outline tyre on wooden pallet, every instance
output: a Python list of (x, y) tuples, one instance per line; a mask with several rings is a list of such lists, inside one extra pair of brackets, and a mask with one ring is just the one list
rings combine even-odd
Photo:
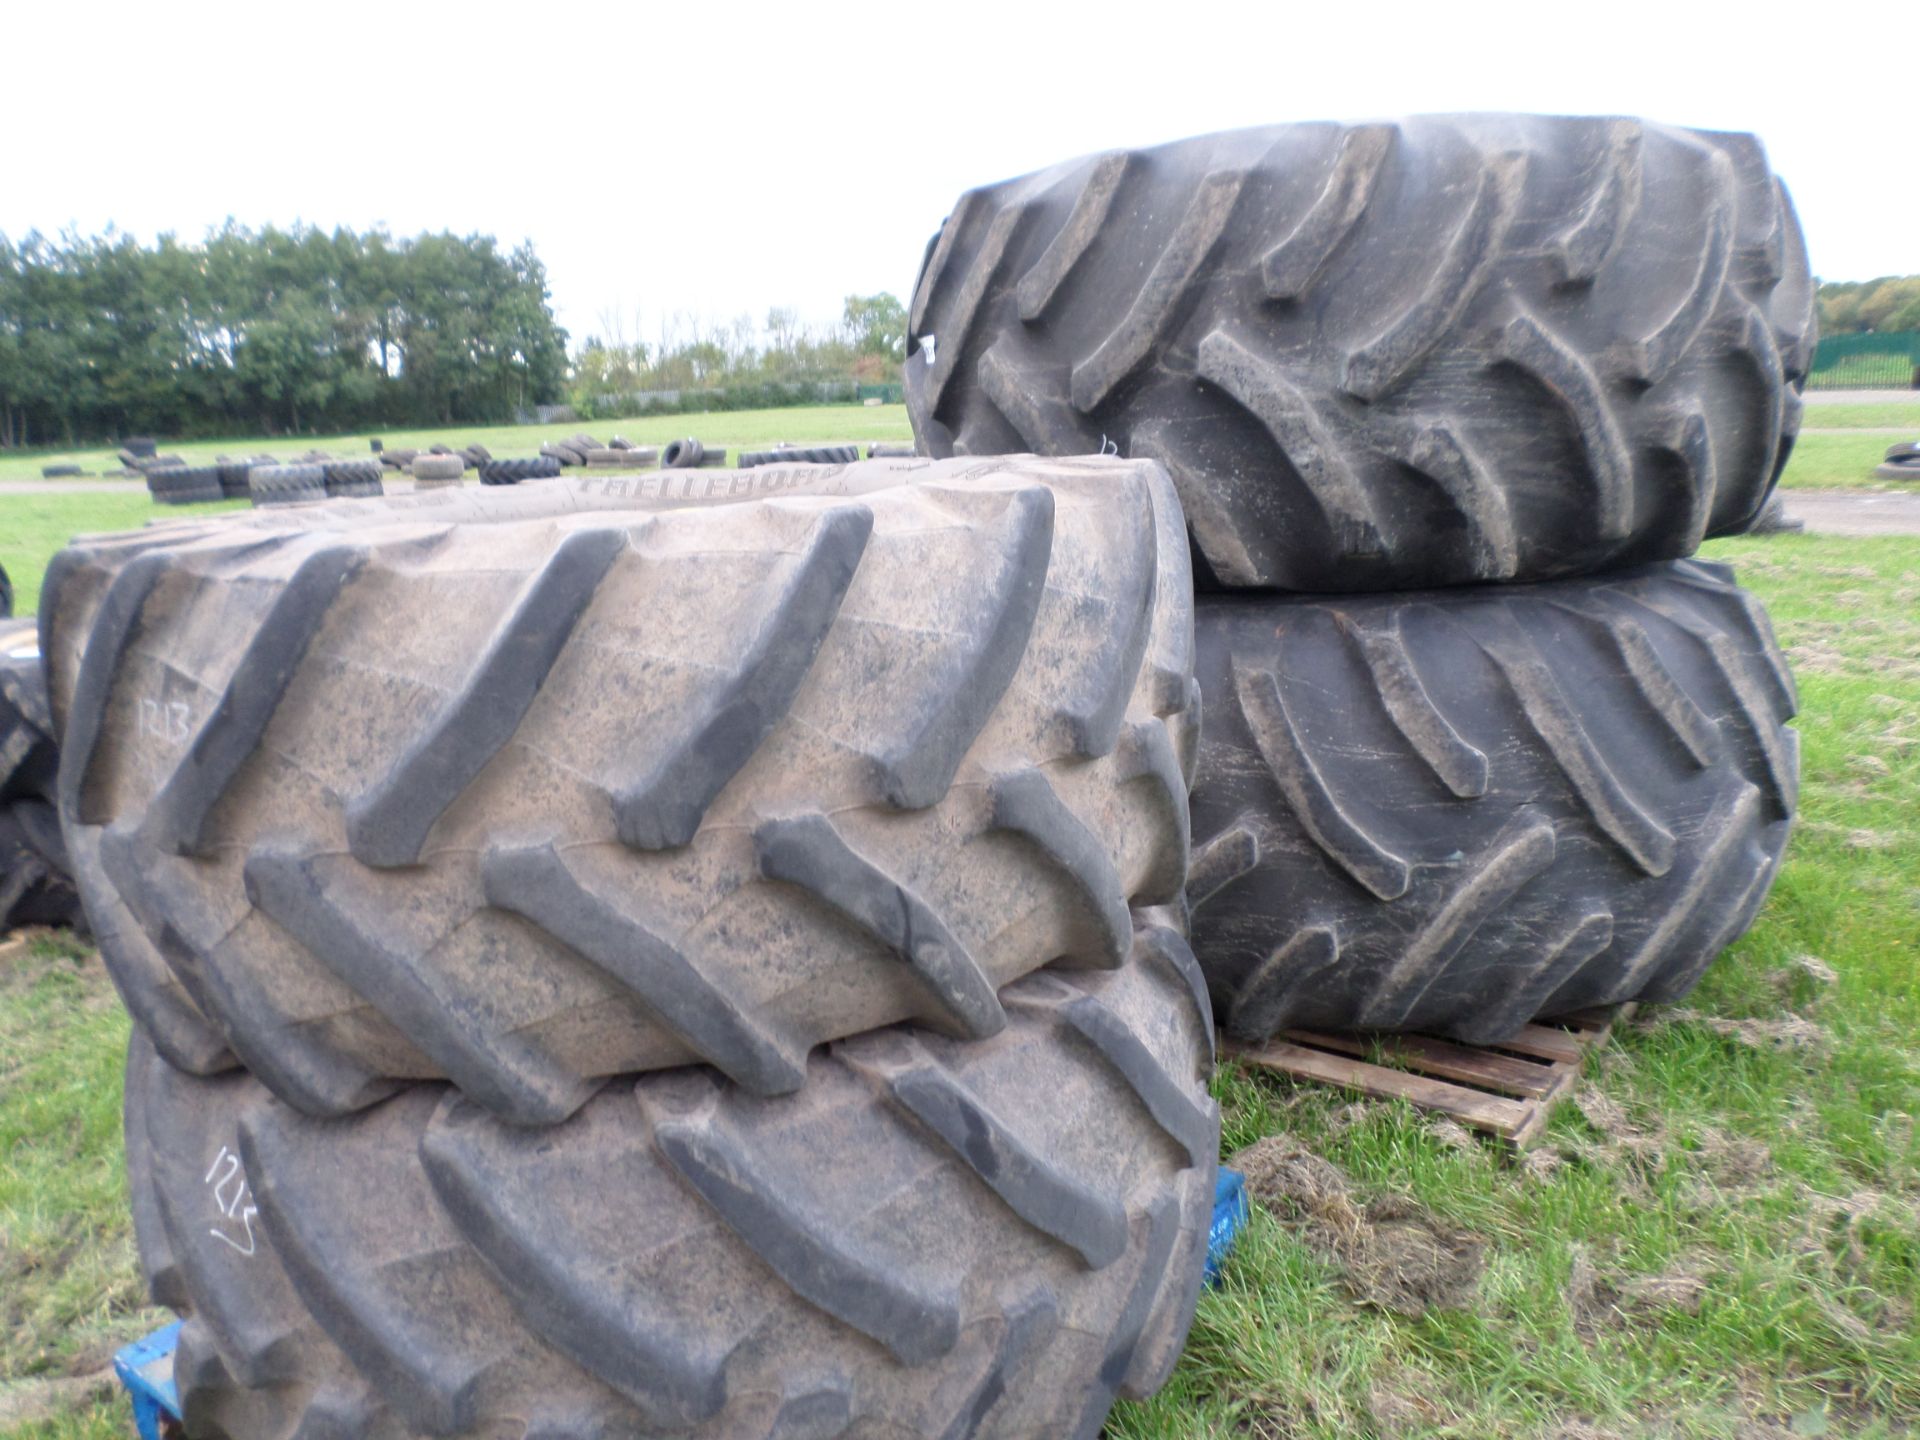
[(55, 804), (58, 755), (39, 657), (37, 621), (0, 619), (0, 934), (27, 924), (85, 928), (85, 918), (60, 830)]
[[(1177, 901), (1186, 869), (1186, 787), (1197, 722), (1188, 549), (1165, 472), (1140, 462), (1033, 460), (579, 478), (530, 487), (249, 514), (217, 526), (86, 539), (58, 555), (47, 574), (49, 676), (66, 739), (61, 814), (95, 909), (123, 904), (222, 1042), (279, 1095), (320, 1116), (367, 1107), (408, 1079), (447, 1077), (492, 1112), (524, 1124), (573, 1114), (608, 1076), (705, 1061), (758, 1094), (796, 1089), (817, 1043), (905, 1019), (984, 1037), (1006, 1024), (998, 989), (1042, 965), (1117, 966), (1129, 943), (1129, 909)], [(434, 611), (431, 628), (392, 624), (415, 606)], [(144, 949), (119, 969), (150, 971)]]
[(359, 1116), (320, 1121), (277, 1101), (245, 1072), (195, 1079), (165, 1064), (136, 1027), (125, 1084), (127, 1159), (139, 1253), (154, 1300), (184, 1315), (174, 1372), (189, 1435), (337, 1435), (382, 1440), (433, 1434), (927, 1437), (1095, 1439), (1116, 1396), (1143, 1397), (1162, 1385), (1181, 1349), (1201, 1284), (1217, 1164), (1218, 1110), (1208, 1093), (1212, 1031), (1197, 970), (1176, 933), (1144, 930), (1121, 969), (1033, 974), (1006, 989), (1007, 1025), (991, 1037), (967, 1040), (904, 1024), (832, 1044), (813, 1057), (803, 1090), (765, 1098), (698, 1066), (609, 1083), (567, 1122), (532, 1131), (505, 1125), (442, 1084), (413, 1085)]
[(1795, 809), (1798, 768), (1794, 686), (1760, 604), (1721, 565), (1672, 561), (1585, 580), (1322, 599), (1211, 595), (1198, 606), (1197, 662), (1208, 707), (1193, 798), (1194, 852), (1188, 887), (1192, 936), (1227, 1034), (1250, 1043), (1289, 1028), (1428, 1031), (1477, 1043), (1497, 1041), (1535, 1018), (1635, 1000), (1675, 1000), (1752, 920), (1775, 877)]
[(1760, 509), (1799, 428), (1800, 391), (1815, 341), (1814, 288), (1794, 211), (1753, 136), (1691, 131), (1628, 119), (1463, 114), (1367, 125), (1295, 124), (1209, 135), (1149, 150), (1108, 152), (965, 194), (928, 249), (911, 308), (905, 393), (920, 449), (932, 454), (1113, 452), (1162, 460), (1174, 476), (1209, 586), (1340, 592), (1550, 578), (1690, 554), (1705, 536), (1736, 532)]

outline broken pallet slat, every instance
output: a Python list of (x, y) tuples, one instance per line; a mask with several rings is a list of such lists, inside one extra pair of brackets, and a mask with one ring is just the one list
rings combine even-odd
[(1630, 1005), (1614, 1010), (1588, 1011), (1551, 1024), (1532, 1024), (1508, 1039), (1482, 1047), (1425, 1035), (1334, 1034), (1294, 1029), (1262, 1044), (1226, 1047), (1240, 1061), (1296, 1078), (1354, 1089), (1380, 1099), (1403, 1099), (1418, 1107), (1438, 1111), (1520, 1150), (1533, 1142), (1543, 1130), (1552, 1105), (1573, 1088), (1586, 1055), (1605, 1043), (1615, 1022), (1633, 1011)]
[[(1572, 1071), (1497, 1052), (1417, 1035), (1395, 1036), (1390, 1043), (1393, 1054), (1422, 1073), (1525, 1099), (1559, 1094), (1570, 1084)], [(1286, 1037), (1315, 1048), (1332, 1050), (1362, 1058), (1372, 1055), (1378, 1042), (1369, 1037), (1288, 1030)]]
[(1518, 1128), (1525, 1120), (1526, 1103), (1424, 1076), (1310, 1048), (1287, 1041), (1271, 1041), (1263, 1045), (1232, 1051), (1243, 1060), (1298, 1076), (1355, 1089), (1381, 1099), (1405, 1098), (1422, 1107), (1443, 1109), (1478, 1127), (1503, 1132)]

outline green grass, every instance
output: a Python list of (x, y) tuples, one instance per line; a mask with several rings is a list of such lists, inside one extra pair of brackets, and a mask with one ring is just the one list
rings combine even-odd
[[(1803, 810), (1781, 878), (1756, 927), (1721, 958), (1684, 1010), (1648, 1010), (1591, 1063), (1584, 1092), (1559, 1110), (1533, 1159), (1521, 1166), (1413, 1111), (1225, 1066), (1218, 1081), (1230, 1150), (1272, 1133), (1300, 1137), (1336, 1168), (1360, 1202), (1408, 1200), (1485, 1243), (1485, 1274), (1462, 1302), (1406, 1316), (1357, 1300), (1341, 1262), (1282, 1215), (1258, 1211), (1218, 1290), (1205, 1295), (1185, 1358), (1162, 1395), (1118, 1409), (1108, 1431), (1120, 1439), (1330, 1440), (1779, 1437), (1791, 1433), (1893, 1438), (1920, 1428), (1920, 1139), (1920, 540), (1788, 536), (1712, 543), (1769, 605), (1800, 680)], [(0, 1435), (18, 1440), (106, 1440), (128, 1433), (124, 1408), (45, 1390), (46, 1377), (89, 1373), (116, 1342), (160, 1319), (139, 1305), (119, 1148), (120, 1063), (127, 1027), (96, 962), (47, 944), (0, 969)], [(1839, 975), (1825, 984), (1796, 958), (1812, 955)], [(1645, 1281), (1678, 1276), (1682, 1293), (1650, 1293)], [(1746, 1036), (1719, 1033), (1728, 1021), (1757, 1022)]]
[(1861, 428), (1870, 427), (1911, 427), (1920, 439), (1920, 392), (1906, 398), (1867, 403), (1821, 404), (1816, 402), (1807, 404), (1802, 419), (1802, 426), (1817, 429)]
[[(120, 1098), (128, 1022), (96, 956), (67, 936), (35, 940), (28, 953), (0, 962), (0, 1155), (0, 1312), (5, 1322), (0, 1351), (0, 1420), (51, 1410), (50, 1424), (4, 1428), (8, 1436), (127, 1435), (126, 1410), (90, 1402), (78, 1377), (98, 1376), (118, 1346), (166, 1321), (166, 1314), (146, 1308), (132, 1241), (121, 1143)], [(118, 1413), (117, 1430), (101, 1422)]]
[[(1355, 1303), (1338, 1262), (1273, 1215), (1258, 1213), (1219, 1290), (1206, 1295), (1182, 1367), (1159, 1397), (1123, 1408), (1108, 1433), (1131, 1440), (1183, 1437), (1549, 1437), (1578, 1422), (1617, 1436), (1908, 1435), (1920, 1421), (1920, 1146), (1920, 613), (1920, 540), (1802, 537), (1712, 543), (1768, 603), (1802, 690), (1803, 812), (1780, 880), (1755, 928), (1720, 959), (1682, 1013), (1650, 1009), (1591, 1063), (1584, 1106), (1562, 1105), (1532, 1163), (1517, 1167), (1400, 1104), (1365, 1103), (1228, 1064), (1218, 1080), (1229, 1151), (1266, 1134), (1292, 1133), (1340, 1169), (1360, 1198), (1407, 1198), (1487, 1242), (1486, 1272), (1469, 1303), (1411, 1318)], [(1649, 1278), (1679, 1275), (1701, 1282), (1684, 1305), (1634, 1297)], [(1715, 1033), (1711, 1020), (1759, 1020), (1750, 1040)], [(1840, 977), (1826, 986), (1794, 963), (1815, 955)], [(1770, 1033), (1810, 1035), (1807, 1048), (1767, 1044)]]
[(1801, 434), (1797, 440), (1781, 482), (1781, 488), (1807, 490), (1912, 490), (1911, 486), (1875, 478), (1872, 473), (1896, 438), (1880, 435)]
[(173, 520), (192, 513), (248, 508), (245, 502), (236, 501), (216, 506), (186, 508), (155, 506), (143, 487), (130, 487), (127, 494), (7, 494), (0, 488), (0, 566), (5, 568), (15, 588), (15, 610), (22, 615), (36, 614), (39, 589), (47, 563), (75, 535), (140, 527), (154, 520)]
[[(697, 436), (710, 448), (761, 448), (780, 440), (799, 442), (911, 441), (911, 431), (904, 406), (837, 405), (684, 415), (545, 425), (481, 427), (455, 425), (418, 430), (387, 430), (349, 435), (268, 438), (256, 436), (162, 444), (163, 451), (183, 455), (190, 463), (210, 463), (223, 452), (239, 458), (267, 452), (284, 460), (318, 447), (344, 459), (366, 456), (374, 433), (391, 447), (424, 448), (443, 441), (456, 449), (477, 441), (499, 457), (534, 455), (542, 443), (582, 431), (604, 440), (617, 433), (638, 444), (660, 445), (678, 437)], [(93, 475), (120, 468), (112, 448), (98, 447), (68, 452), (37, 450), (28, 454), (0, 454), (0, 483), (40, 478), (43, 465), (72, 462)]]

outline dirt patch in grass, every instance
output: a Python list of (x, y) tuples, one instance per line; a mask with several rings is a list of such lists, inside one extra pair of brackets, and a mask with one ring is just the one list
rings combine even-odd
[(1249, 1192), (1316, 1252), (1339, 1267), (1344, 1284), (1358, 1302), (1412, 1318), (1432, 1310), (1462, 1308), (1474, 1300), (1485, 1264), (1486, 1242), (1478, 1236), (1449, 1225), (1412, 1200), (1393, 1195), (1363, 1202), (1354, 1199), (1347, 1177), (1334, 1165), (1287, 1136), (1270, 1136), (1237, 1153), (1228, 1163), (1245, 1174)]
[(41, 1378), (12, 1382), (0, 1382), (0, 1431), (11, 1431), (13, 1427), (42, 1423), (55, 1419), (98, 1399), (111, 1398), (118, 1390), (116, 1378), (110, 1366), (81, 1376), (64, 1378)]

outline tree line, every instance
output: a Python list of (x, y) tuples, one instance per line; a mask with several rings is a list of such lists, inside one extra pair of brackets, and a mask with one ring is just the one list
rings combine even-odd
[(731, 403), (788, 404), (807, 385), (825, 381), (851, 381), (872, 384), (898, 382), (905, 357), (907, 316), (904, 304), (889, 292), (866, 296), (847, 296), (839, 322), (825, 327), (807, 327), (792, 308), (772, 308), (759, 325), (747, 314), (726, 322), (680, 316), (663, 317), (654, 341), (625, 339), (618, 324), (602, 321), (608, 336), (588, 338), (574, 361), (568, 401), (583, 418), (613, 417), (632, 412), (629, 397), (642, 392), (726, 390)]
[(492, 237), (443, 234), (396, 239), (382, 230), (249, 229), (230, 222), (198, 244), (167, 235), (148, 247), (127, 234), (0, 237), (0, 446), (76, 443), (142, 433), (172, 436), (347, 431), (373, 426), (502, 422), (565, 393), (567, 376), (566, 333), (554, 322), (544, 268), (530, 245), (503, 252)]
[(1825, 282), (1818, 287), (1818, 312), (1821, 334), (1920, 332), (1920, 276), (1888, 276), (1862, 282)]

